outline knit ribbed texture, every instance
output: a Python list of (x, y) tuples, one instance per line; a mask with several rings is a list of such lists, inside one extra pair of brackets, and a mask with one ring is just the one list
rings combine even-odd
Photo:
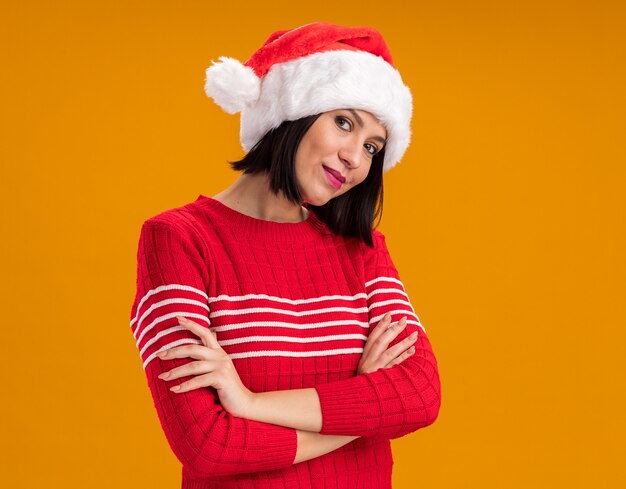
[[(237, 212), (218, 201), (201, 195), (192, 203), (155, 215), (143, 224), (139, 238), (136, 294), (131, 313), (131, 327), (159, 419), (171, 448), (183, 466), (181, 487), (189, 489), (228, 488), (390, 488), (392, 460), (389, 440), (433, 423), (439, 411), (440, 387), (436, 361), (424, 329), (414, 311), (387, 250), (383, 234), (374, 231), (374, 249), (354, 239), (343, 239), (331, 233), (312, 211), (303, 223), (278, 223), (256, 219)], [(235, 417), (222, 409), (214, 388), (204, 388), (177, 395), (168, 389), (193, 377), (168, 382), (157, 378), (160, 373), (194, 360), (188, 359), (159, 360), (156, 353), (179, 345), (200, 343), (200, 339), (178, 324), (175, 316), (182, 315), (213, 329), (221, 346), (230, 356), (244, 384), (254, 392), (315, 387), (319, 395), (323, 418), (322, 433), (363, 436), (333, 452), (295, 465), (296, 430)], [(394, 322), (406, 315), (409, 323), (393, 344), (417, 330), (416, 353), (400, 365), (357, 376), (356, 370), (368, 333), (389, 310)]]

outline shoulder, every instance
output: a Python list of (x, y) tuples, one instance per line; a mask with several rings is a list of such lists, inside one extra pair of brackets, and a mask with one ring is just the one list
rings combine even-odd
[(364, 250), (364, 261), (366, 270), (370, 270), (370, 274), (374, 269), (376, 274), (381, 275), (387, 275), (388, 269), (393, 268), (393, 261), (386, 242), (386, 237), (384, 233), (376, 229), (372, 232), (373, 247), (363, 243)]
[(376, 229), (372, 229), (372, 245), (367, 244), (364, 240), (359, 237), (339, 237), (335, 234), (336, 240), (342, 241), (353, 264), (359, 263), (358, 267), (363, 267), (368, 268), (374, 266), (378, 263), (388, 261), (389, 252), (388, 252), (384, 233)]
[(353, 236), (347, 237), (341, 236), (335, 233), (331, 233), (335, 240), (343, 242), (347, 248), (366, 257), (382, 249), (386, 249), (385, 236), (382, 232), (375, 228), (372, 231), (372, 246), (365, 242), (362, 238)]
[(370, 246), (363, 242), (363, 246), (366, 254), (370, 254), (375, 253), (382, 251), (386, 252), (387, 248), (386, 243), (386, 238), (383, 232), (375, 228), (372, 231), (372, 239), (374, 245)]
[(191, 202), (186, 204), (168, 209), (160, 212), (146, 219), (142, 225), (142, 234), (148, 232), (156, 232), (161, 234), (170, 239), (174, 238), (181, 241), (190, 242), (195, 242), (202, 241), (201, 237), (202, 233), (200, 224), (194, 211), (195, 202)]
[(372, 237), (374, 242), (377, 243), (375, 242), (385, 241), (385, 236), (383, 232), (378, 229), (374, 228), (372, 232)]

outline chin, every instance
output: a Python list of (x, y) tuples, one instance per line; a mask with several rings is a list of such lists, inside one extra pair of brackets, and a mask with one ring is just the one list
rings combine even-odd
[(316, 206), (320, 206), (324, 205), (334, 198), (334, 195), (330, 195), (326, 193), (318, 193), (314, 195), (305, 195), (303, 200), (307, 203)]
[(311, 205), (318, 207), (323, 205), (327, 203), (330, 200), (312, 199), (305, 199), (305, 202)]

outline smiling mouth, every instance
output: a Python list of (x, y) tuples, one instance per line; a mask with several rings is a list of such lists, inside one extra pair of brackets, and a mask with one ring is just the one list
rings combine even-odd
[(346, 179), (345, 177), (335, 170), (324, 165), (322, 165), (326, 173), (328, 179), (332, 186), (338, 189), (345, 183)]

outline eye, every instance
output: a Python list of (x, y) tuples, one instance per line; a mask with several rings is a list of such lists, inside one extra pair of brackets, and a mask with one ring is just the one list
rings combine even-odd
[(352, 126), (351, 121), (345, 117), (341, 116), (337, 116), (335, 119), (336, 124), (342, 129), (346, 130), (350, 130)]
[(378, 148), (374, 145), (370, 143), (367, 143), (364, 145), (369, 154), (373, 156), (378, 153)]

